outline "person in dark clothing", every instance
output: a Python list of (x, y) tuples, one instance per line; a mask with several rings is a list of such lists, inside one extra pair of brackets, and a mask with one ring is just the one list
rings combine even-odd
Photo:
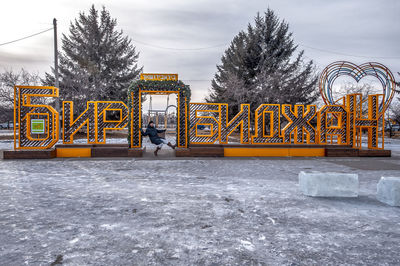
[(155, 156), (157, 156), (159, 151), (163, 145), (164, 144), (166, 144), (173, 149), (177, 146), (173, 145), (165, 139), (158, 136), (158, 133), (162, 133), (166, 131), (164, 130), (160, 130), (155, 128), (154, 123), (153, 121), (150, 121), (145, 132), (141, 131), (143, 136), (149, 136), (150, 142), (158, 146), (154, 152)]

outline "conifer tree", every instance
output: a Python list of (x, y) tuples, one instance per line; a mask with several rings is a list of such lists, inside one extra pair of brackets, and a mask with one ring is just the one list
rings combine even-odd
[(221, 64), (217, 65), (217, 71), (212, 82), (210, 92), (206, 99), (209, 102), (222, 102), (230, 104), (230, 115), (235, 114), (241, 103), (250, 103), (253, 112), (261, 103), (294, 104), (310, 104), (318, 98), (317, 89), (317, 78), (313, 61), (304, 62), (304, 51), (296, 52), (297, 48), (289, 31), (289, 25), (284, 21), (279, 19), (272, 10), (268, 9), (262, 17), (259, 13), (255, 18), (254, 25), (249, 24), (246, 31), (242, 31), (234, 37), (229, 47), (224, 53), (221, 59)]
[[(60, 72), (60, 96), (62, 100), (72, 100), (80, 112), (84, 109), (88, 100), (120, 100), (125, 101), (128, 88), (133, 79), (137, 78), (142, 69), (138, 67), (137, 62), (139, 56), (131, 42), (130, 38), (124, 36), (123, 32), (116, 29), (117, 21), (111, 17), (109, 12), (104, 7), (99, 11), (92, 5), (88, 13), (81, 12), (78, 18), (71, 22), (68, 36), (63, 33), (62, 40), (62, 51), (60, 55), (59, 74)], [(54, 75), (46, 72), (45, 85), (54, 85)]]

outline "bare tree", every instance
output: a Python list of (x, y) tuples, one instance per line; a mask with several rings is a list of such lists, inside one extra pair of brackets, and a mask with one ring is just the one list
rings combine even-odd
[[(388, 124), (390, 128), (391, 131), (393, 124), (397, 124), (400, 125), (400, 97), (399, 97), (389, 106), (388, 115)], [(397, 82), (396, 85), (397, 85), (396, 89), (396, 93), (400, 93), (400, 82)], [(398, 72), (399, 77), (400, 76), (400, 72)]]
[[(373, 85), (368, 83), (363, 84), (359, 84), (351, 82), (348, 82), (341, 85), (339, 90), (334, 94), (336, 95), (335, 100), (339, 100), (349, 94), (362, 94), (362, 114), (365, 115), (368, 113), (368, 96), (372, 94), (376, 94), (376, 91)], [(341, 100), (339, 103), (342, 104)]]
[(0, 74), (0, 121), (5, 122), (9, 122), (13, 120), (14, 93), (14, 86), (19, 85), (40, 85), (40, 76), (36, 73), (31, 73), (22, 68), (19, 72), (15, 72), (11, 69), (5, 70)]

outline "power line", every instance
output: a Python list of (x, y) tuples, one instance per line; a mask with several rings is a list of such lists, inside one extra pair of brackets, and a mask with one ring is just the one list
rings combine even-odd
[[(204, 50), (225, 46), (230, 43), (227, 43), (219, 44), (211, 46), (194, 48), (180, 48), (166, 47), (152, 44), (138, 40), (134, 39), (131, 39), (135, 42), (151, 47), (155, 48), (168, 50), (187, 51)], [(339, 52), (325, 49), (318, 48), (302, 44), (298, 44), (306, 48), (312, 49), (323, 52), (328, 53), (346, 56), (371, 59), (399, 59), (400, 57), (386, 56), (388, 57), (382, 56), (375, 56), (357, 55)]]
[[(389, 56), (391, 57), (379, 56), (373, 56), (357, 55), (339, 52), (330, 50), (313, 47), (308, 45), (300, 44), (299, 43), (300, 46), (311, 49), (323, 52), (328, 53), (346, 56), (362, 58), (379, 59), (400, 59), (400, 57), (395, 56), (395, 57)], [(219, 44), (211, 46), (204, 47), (190, 48), (180, 48), (166, 47), (152, 44), (138, 40), (134, 39), (131, 39), (135, 42), (151, 47), (155, 48), (168, 50), (187, 51), (203, 50), (226, 46), (228, 43)], [(0, 46), (2, 46), (20, 41), (39, 35), (48, 31), (53, 30), (53, 26), (52, 28), (47, 29), (18, 39), (0, 44)]]
[(298, 44), (301, 46), (323, 52), (328, 53), (340, 55), (353, 57), (375, 59), (396, 59), (400, 58), (400, 57), (391, 57), (393, 56), (387, 57), (370, 56), (360, 55), (355, 55), (334, 51), (323, 49), (318, 48), (302, 44)]
[(54, 29), (52, 28), (54, 27), (47, 29), (31, 35), (27, 36), (11, 41), (3, 43), (0, 44), (0, 46), (6, 45), (9, 44), (23, 40), (33, 37), (46, 32)]
[(219, 44), (211, 46), (194, 48), (180, 48), (166, 47), (155, 45), (137, 40), (135, 39), (131, 39), (135, 42), (151, 47), (161, 49), (169, 50), (186, 51), (184, 50), (188, 51), (203, 50), (215, 48), (225, 46), (229, 43), (227, 43)]

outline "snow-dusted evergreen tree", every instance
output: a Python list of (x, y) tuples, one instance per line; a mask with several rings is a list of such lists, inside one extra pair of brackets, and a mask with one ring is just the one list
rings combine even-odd
[(230, 103), (230, 114), (235, 114), (238, 110), (239, 103), (250, 103), (253, 111), (262, 103), (295, 104), (308, 104), (314, 102), (318, 96), (317, 91), (317, 78), (313, 61), (304, 62), (304, 50), (296, 53), (297, 47), (293, 41), (292, 35), (289, 31), (289, 25), (284, 21), (280, 21), (272, 10), (268, 9), (263, 16), (256, 14), (254, 25), (249, 24), (246, 32), (242, 31), (234, 38), (229, 47), (224, 53), (221, 59), (221, 64), (217, 66), (217, 71), (213, 80), (211, 90), (206, 99), (209, 102), (217, 102)]
[[(137, 62), (139, 56), (131, 42), (130, 38), (124, 35), (122, 31), (117, 31), (116, 27), (117, 23), (116, 19), (111, 18), (110, 14), (104, 7), (99, 11), (92, 5), (87, 15), (85, 12), (80, 13), (78, 19), (71, 23), (68, 36), (63, 33), (62, 40), (62, 51), (60, 55), (59, 74), (60, 72), (60, 96), (62, 100), (73, 100), (79, 111), (85, 108), (87, 100), (120, 100), (125, 101), (127, 94), (127, 90), (132, 80), (138, 76), (142, 69), (138, 67)], [(54, 85), (54, 75), (47, 73), (44, 83), (48, 85)]]

